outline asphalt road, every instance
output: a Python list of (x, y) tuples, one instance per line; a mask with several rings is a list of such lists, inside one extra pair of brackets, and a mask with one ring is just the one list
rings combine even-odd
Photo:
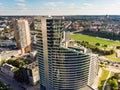
[[(1, 80), (4, 84), (9, 85), (11, 86), (13, 90), (24, 90), (26, 89), (24, 89), (20, 86), (25, 86), (23, 84), (19, 83), (9, 76), (0, 71), (0, 82)], [(27, 89), (26, 90), (40, 90), (39, 87), (40, 87), (38, 83), (37, 85), (33, 86), (26, 85)]]
[(19, 83), (17, 82), (9, 76), (0, 71), (0, 79), (4, 84), (9, 85), (14, 89), (12, 90), (23, 90), (19, 85)]

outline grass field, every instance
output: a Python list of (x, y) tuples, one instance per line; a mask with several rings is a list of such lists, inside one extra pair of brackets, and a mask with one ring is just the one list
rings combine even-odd
[(120, 58), (116, 57), (116, 54), (111, 54), (113, 55), (107, 55), (104, 57), (112, 61), (120, 62)]
[(99, 82), (99, 86), (103, 86), (102, 85), (106, 79), (109, 73), (110, 72), (106, 70), (102, 70), (102, 72)]
[(73, 34), (69, 37), (71, 37), (71, 39), (78, 40), (85, 41), (96, 44), (97, 43), (103, 44), (106, 45), (116, 46), (120, 46), (120, 42), (113, 41), (111, 40), (107, 40), (102, 38), (98, 38), (86, 35), (78, 34)]
[[(101, 76), (99, 80), (99, 87), (98, 85), (99, 89), (100, 90), (102, 90), (103, 85), (109, 73), (109, 71), (103, 69), (102, 72)], [(112, 72), (110, 76), (111, 77), (115, 74)]]

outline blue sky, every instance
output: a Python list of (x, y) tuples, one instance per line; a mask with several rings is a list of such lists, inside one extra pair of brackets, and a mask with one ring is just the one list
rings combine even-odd
[(104, 15), (108, 14), (113, 15), (120, 15), (120, 0), (0, 0), (0, 14), (3, 15)]

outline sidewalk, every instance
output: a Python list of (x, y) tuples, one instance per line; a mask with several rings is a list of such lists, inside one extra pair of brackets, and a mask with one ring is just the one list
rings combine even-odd
[(98, 75), (95, 80), (92, 86), (91, 86), (94, 90), (98, 90), (99, 79), (100, 79), (102, 73), (102, 69), (100, 68), (98, 72)]

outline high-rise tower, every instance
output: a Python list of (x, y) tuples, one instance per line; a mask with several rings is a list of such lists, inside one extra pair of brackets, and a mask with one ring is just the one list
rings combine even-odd
[(23, 54), (30, 51), (31, 49), (31, 43), (30, 30), (29, 25), (27, 20), (23, 20), (22, 19), (18, 20), (15, 20), (14, 23), (14, 29), (16, 42), (19, 49), (21, 49), (22, 54)]
[[(89, 76), (93, 73), (90, 73), (90, 69), (89, 69), (92, 63), (90, 62), (92, 61), (90, 55), (87, 55), (71, 49), (61, 46), (61, 42), (63, 37), (63, 19), (61, 18), (49, 18), (43, 17), (40, 19), (36, 19), (37, 24), (36, 29), (38, 32), (37, 38), (38, 38), (37, 46), (38, 52), (38, 57), (37, 57), (39, 65), (40, 77), (40, 82), (41, 90), (78, 90), (82, 88), (92, 82), (94, 82), (93, 81)], [(90, 78), (91, 80), (92, 81), (87, 80)]]

